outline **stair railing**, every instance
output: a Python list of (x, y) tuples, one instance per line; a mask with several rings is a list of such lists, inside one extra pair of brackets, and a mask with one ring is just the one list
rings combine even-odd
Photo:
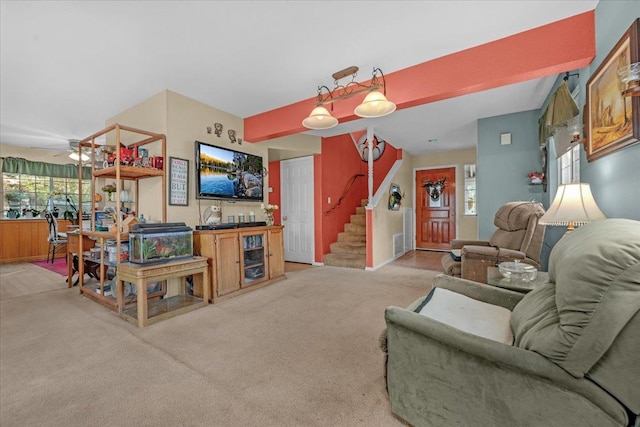
[(354, 174), (350, 179), (345, 186), (345, 187), (342, 194), (334, 206), (322, 214), (327, 215), (339, 206), (348, 193), (350, 189), (355, 182), (357, 178), (366, 176), (363, 174)]

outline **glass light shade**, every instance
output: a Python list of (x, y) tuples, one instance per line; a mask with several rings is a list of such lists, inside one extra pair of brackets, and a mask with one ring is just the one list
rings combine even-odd
[(80, 159), (84, 162), (89, 160), (89, 156), (83, 153), (80, 156), (78, 152), (74, 151), (69, 156), (72, 160), (77, 161), (79, 161)]
[(620, 68), (617, 71), (617, 73), (621, 82), (627, 84), (627, 83), (640, 80), (640, 62), (636, 62)]
[(302, 121), (303, 126), (307, 128), (316, 130), (333, 128), (338, 124), (338, 120), (330, 114), (326, 108), (320, 106), (313, 109), (310, 115)]
[(560, 185), (552, 204), (543, 216), (539, 219), (540, 224), (563, 226), (583, 225), (589, 222), (605, 219), (605, 216), (597, 205), (592, 195), (589, 184), (585, 183), (576, 183), (572, 184)]
[(640, 62), (636, 62), (620, 68), (617, 71), (618, 76), (621, 83), (627, 86), (621, 93), (625, 96), (640, 96)]
[(373, 91), (368, 94), (360, 105), (355, 108), (354, 112), (357, 116), (367, 118), (383, 117), (390, 114), (396, 110), (396, 105), (392, 102), (387, 100), (387, 98), (381, 92)]

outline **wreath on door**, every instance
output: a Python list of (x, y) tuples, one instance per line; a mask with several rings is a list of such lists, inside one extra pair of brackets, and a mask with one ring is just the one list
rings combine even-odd
[(428, 180), (423, 183), (423, 187), (426, 188), (432, 201), (438, 201), (440, 198), (440, 196), (444, 190), (445, 186), (446, 177), (442, 177), (438, 181), (434, 181)]

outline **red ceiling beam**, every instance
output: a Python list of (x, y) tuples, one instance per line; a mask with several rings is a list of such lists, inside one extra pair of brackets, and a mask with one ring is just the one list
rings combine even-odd
[[(595, 57), (595, 15), (593, 10), (569, 18), (432, 60), (385, 75), (388, 98), (396, 103), (398, 110), (424, 104), (573, 70), (587, 66)], [(317, 98), (313, 97), (293, 104), (245, 118), (244, 123), (244, 137), (247, 142), (257, 142), (307, 131), (301, 123), (313, 107)], [(358, 119), (352, 111), (361, 100), (360, 96), (334, 103), (332, 114), (342, 122)]]

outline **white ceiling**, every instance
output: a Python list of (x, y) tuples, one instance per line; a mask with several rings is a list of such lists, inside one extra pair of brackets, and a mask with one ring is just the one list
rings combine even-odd
[[(387, 73), (594, 9), (599, 0), (398, 1), (45, 1), (0, 1), (0, 143), (18, 146), (67, 149), (67, 139), (81, 139), (104, 127), (105, 120), (167, 88), (240, 117), (247, 117), (315, 96), (317, 85), (333, 85), (331, 74), (350, 65), (360, 66), (359, 81), (368, 78), (374, 65)], [(476, 119), (539, 108), (555, 80), (553, 76), (399, 111), (375, 121), (375, 130), (394, 145), (415, 154), (476, 146)], [(314, 134), (328, 136), (365, 128), (362, 119)]]

